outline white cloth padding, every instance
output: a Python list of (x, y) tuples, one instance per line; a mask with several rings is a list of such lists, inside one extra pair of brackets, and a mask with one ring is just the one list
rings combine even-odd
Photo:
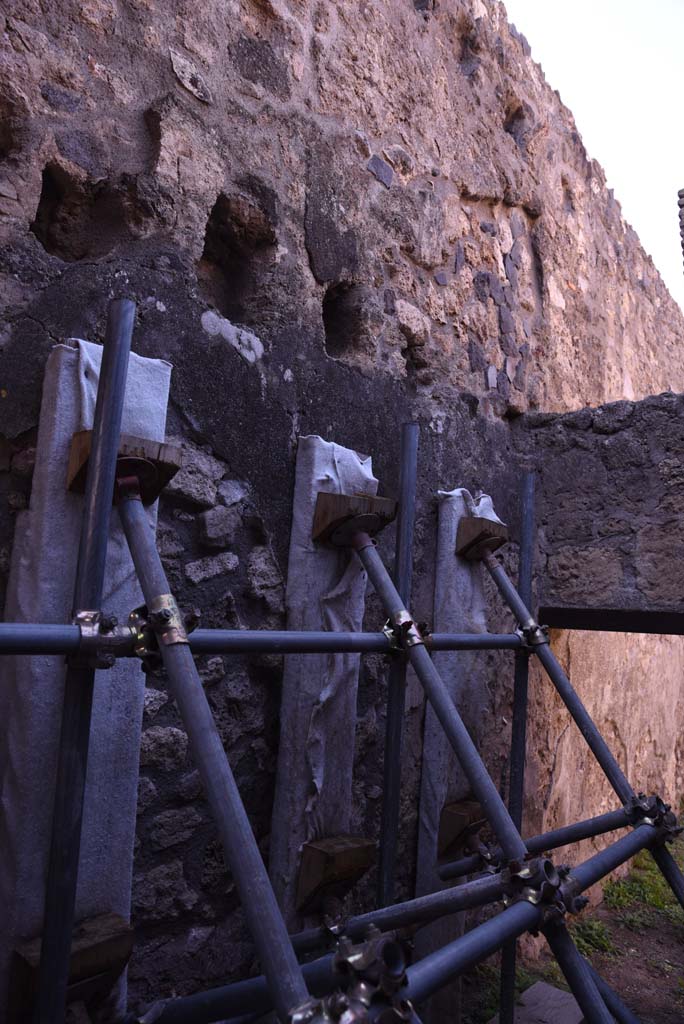
[[(0, 934), (0, 1019), (5, 1006), (10, 952), (17, 942), (41, 932), (60, 728), (65, 665), (62, 656), (0, 657), (0, 851), (0, 902), (4, 922)], [(73, 432), (92, 427), (102, 350), (100, 346), (74, 339), (53, 349), (46, 366), (30, 507), (17, 518), (5, 612), (6, 622), (66, 623), (70, 617), (84, 497), (66, 491), (68, 455)], [(107, 911), (129, 918), (144, 677), (136, 660), (120, 660), (113, 669), (96, 673), (79, 869), (76, 920)], [(171, 365), (163, 361), (131, 355), (121, 431), (160, 442), (164, 440)], [(125, 622), (129, 611), (142, 601), (118, 515), (113, 511), (110, 529), (103, 608)], [(120, 985), (119, 996), (122, 1010), (126, 991)], [(148, 511), (156, 522), (156, 507)]]
[[(360, 656), (356, 654), (289, 655), (285, 658), (280, 715), (280, 739), (270, 849), (270, 874), (279, 902), (290, 925), (295, 921), (295, 900), (301, 846), (308, 840), (348, 833), (350, 819), (357, 690)], [(373, 477), (371, 459), (314, 435), (299, 438), (286, 594), (287, 628), (291, 630), (360, 631), (363, 619), (366, 575), (357, 558), (346, 550), (313, 543), (311, 536), (317, 492), (376, 494), (378, 481)]]
[[(437, 491), (439, 505), (434, 600), (434, 633), (481, 633), (487, 631), (486, 608), (481, 565), (455, 556), (458, 522), (465, 516), (474, 515), (499, 522), (488, 494), (473, 499), (467, 490), (460, 488), (449, 492)], [(453, 883), (443, 883), (437, 873), (437, 845), (440, 817), (444, 804), (467, 798), (470, 786), (431, 706), (427, 704), (425, 713), (419, 818), (416, 890), (418, 896), (433, 892)], [(484, 656), (482, 651), (435, 652), (433, 659), (456, 707), (462, 715), (464, 708), (485, 708), (485, 695), (477, 692), (471, 681), (478, 678), (476, 661)], [(422, 957), (453, 940), (463, 929), (463, 915), (453, 915), (436, 920), (417, 934), (416, 955)]]

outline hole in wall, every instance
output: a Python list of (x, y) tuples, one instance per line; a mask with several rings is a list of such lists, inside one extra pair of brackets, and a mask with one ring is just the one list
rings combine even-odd
[(6, 94), (0, 97), (0, 160), (5, 160), (15, 151), (21, 148), (22, 138), (25, 134), (25, 129), (22, 125), (20, 114), (19, 104), (10, 96)]
[(322, 314), (325, 333), (325, 345), (326, 353), (333, 358), (343, 358), (359, 347), (359, 341), (364, 329), (366, 289), (358, 285), (343, 283), (338, 283), (328, 287), (323, 298)]
[(48, 164), (43, 171), (41, 192), (35, 216), (30, 229), (47, 252), (71, 263), (86, 257), (100, 257), (110, 252), (119, 244), (133, 237), (130, 224), (132, 207), (124, 184), (115, 188), (108, 182), (101, 182), (96, 185), (78, 180), (56, 164)]
[(10, 122), (5, 116), (5, 110), (0, 111), (0, 160), (6, 159), (14, 148), (14, 133)]
[(575, 212), (575, 198), (573, 190), (565, 176), (561, 176), (561, 182), (563, 193), (563, 208), (564, 212), (571, 214)]
[(524, 110), (522, 105), (517, 105), (507, 112), (504, 123), (504, 129), (514, 140), (519, 147), (523, 148), (525, 143), (526, 118)]
[(203, 253), (198, 265), (198, 281), (204, 298), (230, 320), (239, 323), (250, 323), (258, 317), (260, 288), (268, 277), (275, 256), (276, 236), (272, 218), (267, 210), (245, 193), (235, 195), (221, 194), (216, 201), (207, 222)]

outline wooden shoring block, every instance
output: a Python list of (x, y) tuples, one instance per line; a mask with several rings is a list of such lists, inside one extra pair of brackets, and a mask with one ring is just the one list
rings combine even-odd
[[(125, 968), (133, 949), (134, 931), (130, 924), (115, 913), (105, 913), (84, 920), (75, 925), (73, 930), (68, 980), (67, 1002), (107, 993)], [(42, 938), (39, 937), (16, 946), (13, 952), (7, 1024), (17, 1024), (31, 1019), (33, 1000), (37, 992)]]
[[(179, 446), (129, 435), (121, 434), (117, 462), (117, 476), (136, 475), (139, 480), (143, 504), (148, 505), (154, 502), (161, 492), (182, 466), (182, 454)], [(70, 449), (67, 476), (67, 490), (77, 493), (84, 493), (86, 480), (88, 459), (90, 455), (92, 439), (92, 430), (81, 430), (73, 435)]]
[(337, 836), (306, 842), (302, 849), (296, 903), (299, 912), (308, 914), (320, 909), (327, 898), (342, 899), (375, 862), (376, 842), (357, 836)]
[(393, 499), (362, 494), (348, 495), (323, 492), (318, 492), (314, 514), (312, 536), (314, 541), (331, 543), (337, 546), (348, 545), (354, 533), (363, 532), (373, 536), (394, 520), (398, 505)]
[(438, 860), (451, 860), (461, 856), (469, 843), (486, 823), (486, 819), (478, 802), (470, 800), (447, 803), (443, 808), (440, 817), (438, 836)]
[(508, 530), (506, 526), (483, 517), (470, 516), (461, 518), (458, 525), (456, 541), (456, 554), (470, 561), (477, 560), (481, 558), (485, 550), (495, 551), (508, 541)]

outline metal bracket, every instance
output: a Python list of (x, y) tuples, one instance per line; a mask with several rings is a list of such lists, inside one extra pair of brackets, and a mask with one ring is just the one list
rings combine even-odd
[[(142, 661), (143, 672), (157, 671), (161, 666), (160, 644), (189, 643), (188, 636), (199, 624), (201, 612), (195, 607), (186, 616), (182, 615), (172, 595), (161, 595), (155, 599), (153, 611), (149, 611), (147, 605), (141, 605), (130, 612), (128, 619), (128, 630), (132, 637), (133, 648), (132, 653)], [(153, 620), (153, 614), (158, 616), (156, 624)]]
[(382, 632), (388, 640), (391, 648), (389, 654), (403, 654), (404, 652), (399, 642), (396, 630), (393, 625), (391, 620), (389, 618), (384, 624), (382, 628)]
[(547, 626), (534, 623), (528, 626), (519, 627), (515, 631), (529, 650), (542, 645), (549, 643), (549, 631)]
[(546, 907), (556, 913), (564, 913), (566, 908), (561, 895), (562, 876), (551, 860), (546, 858), (527, 861), (521, 866), (512, 865), (502, 871), (502, 877), (508, 876), (513, 887), (513, 894), (504, 896), (503, 901), (506, 906), (518, 901), (524, 900), (533, 904)]
[(374, 1019), (382, 1020), (384, 1024), (400, 1024), (411, 1020), (413, 1013), (410, 1003), (400, 996), (406, 982), (406, 955), (404, 946), (393, 933), (382, 934), (371, 925), (366, 941), (355, 945), (346, 937), (341, 937), (333, 961), (334, 968), (343, 980), (343, 988), (320, 1000), (310, 999), (290, 1015), (290, 1024), (367, 1024), (371, 1006), (381, 1012)]
[(119, 628), (115, 616), (96, 610), (83, 609), (76, 612), (72, 619), (72, 624), (78, 626), (80, 631), (79, 651), (69, 659), (70, 664), (102, 670), (113, 668), (117, 657), (130, 655), (132, 639), (130, 631), (127, 627)]
[(171, 593), (156, 596), (148, 606), (148, 614), (149, 622), (156, 635), (158, 642), (166, 646), (189, 643), (184, 621), (175, 599)]
[(394, 613), (392, 617), (389, 621), (393, 626), (393, 632), (400, 649), (424, 644), (423, 638), (418, 628), (409, 613), (406, 609), (401, 609)]
[(624, 807), (628, 817), (629, 824), (635, 827), (642, 824), (648, 824), (660, 830), (664, 835), (665, 841), (671, 841), (684, 831), (684, 827), (679, 825), (676, 816), (671, 809), (671, 805), (665, 803), (656, 793), (648, 797), (643, 794), (638, 794)]

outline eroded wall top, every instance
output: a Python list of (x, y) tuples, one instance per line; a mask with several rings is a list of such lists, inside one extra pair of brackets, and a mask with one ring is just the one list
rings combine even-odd
[(684, 387), (684, 373), (676, 351), (684, 333), (681, 315), (624, 219), (598, 165), (587, 157), (572, 117), (546, 82), (523, 37), (507, 25), (504, 7), (491, 0), (389, 0), (355, 3), (302, 0), (217, 0), (201, 5), (153, 0), (90, 0), (79, 3), (31, 2), (6, 4), (0, 118), (0, 215), (4, 239), (15, 243), (2, 256), (2, 292), (11, 322), (46, 282), (59, 280), (72, 264), (113, 257), (145, 243), (170, 242), (188, 258), (190, 291), (195, 273), (207, 308), (259, 330), (268, 350), (284, 320), (307, 326), (328, 356), (366, 372), (405, 380), (438, 414), (453, 388), (473, 393), (487, 414), (510, 415), (530, 407), (561, 410)]

